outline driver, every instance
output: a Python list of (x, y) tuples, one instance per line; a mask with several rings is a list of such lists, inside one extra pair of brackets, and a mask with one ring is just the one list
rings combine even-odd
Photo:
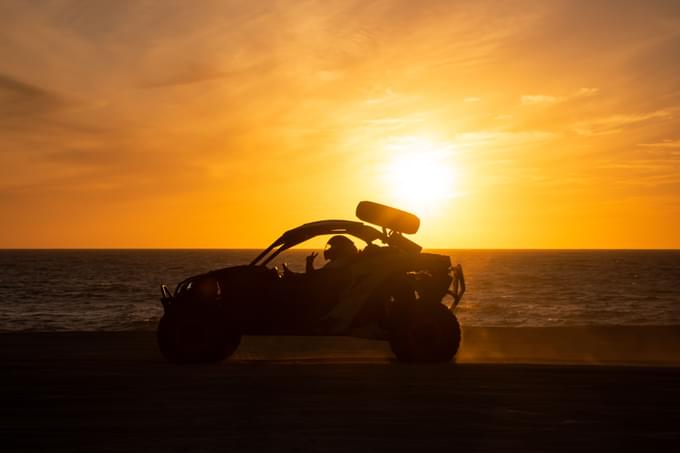
[[(341, 268), (348, 264), (353, 258), (357, 256), (358, 252), (357, 248), (351, 240), (345, 236), (337, 235), (330, 238), (327, 243), (323, 255), (328, 262), (322, 268), (326, 269)], [(309, 273), (315, 271), (313, 263), (318, 254), (316, 252), (312, 252), (306, 259), (306, 272)]]

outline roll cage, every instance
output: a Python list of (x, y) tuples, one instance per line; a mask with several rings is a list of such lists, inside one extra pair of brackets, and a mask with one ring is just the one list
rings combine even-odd
[[(377, 240), (391, 247), (397, 248), (409, 253), (419, 254), (422, 250), (421, 246), (406, 238), (399, 231), (391, 231), (383, 227), (382, 231), (361, 222), (342, 220), (324, 220), (304, 224), (296, 228), (287, 231), (264, 250), (248, 265), (253, 266), (265, 266), (281, 253), (301, 243), (317, 236), (333, 234), (346, 234), (357, 238), (369, 245)], [(455, 309), (464, 294), (466, 287), (462, 268), (459, 264), (448, 269), (452, 272), (453, 287), (447, 292), (455, 298), (450, 310)], [(174, 297), (166, 285), (161, 285), (162, 299), (164, 306)], [(191, 277), (178, 284), (175, 291), (176, 295), (185, 285), (198, 277)]]
[(250, 263), (251, 267), (258, 265), (264, 266), (284, 251), (301, 243), (317, 236), (333, 234), (346, 234), (357, 238), (368, 244), (378, 240), (385, 244), (412, 252), (418, 253), (423, 249), (419, 245), (402, 236), (399, 232), (383, 229), (382, 231), (361, 222), (342, 220), (324, 220), (304, 224), (298, 227), (285, 232)]

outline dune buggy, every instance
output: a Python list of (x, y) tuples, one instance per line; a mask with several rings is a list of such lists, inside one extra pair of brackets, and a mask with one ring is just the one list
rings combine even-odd
[[(416, 233), (421, 221), (413, 214), (365, 200), (356, 207), (358, 219), (382, 227), (379, 229), (361, 222), (342, 220), (326, 220), (309, 223), (287, 231), (248, 264), (219, 269), (185, 279), (171, 292), (165, 284), (161, 286), (164, 313), (158, 326), (157, 335), (160, 349), (165, 358), (174, 363), (217, 362), (235, 353), (242, 335), (344, 335), (387, 340), (398, 360), (417, 362), (449, 362), (458, 350), (461, 336), (460, 327), (453, 311), (465, 292), (465, 282), (461, 265), (452, 266), (449, 256), (422, 252), (422, 248), (403, 235)], [(283, 252), (318, 235), (347, 235), (365, 243), (366, 247), (341, 268), (326, 268), (304, 273), (281, 272), (269, 264)]]

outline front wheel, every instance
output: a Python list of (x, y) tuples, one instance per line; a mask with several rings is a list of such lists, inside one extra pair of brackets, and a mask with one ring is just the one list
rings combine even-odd
[(441, 303), (429, 303), (419, 302), (406, 307), (397, 308), (391, 315), (389, 342), (392, 350), (398, 360), (406, 362), (439, 363), (451, 361), (458, 351), (461, 338), (460, 326), (455, 315)]
[(167, 311), (160, 320), (157, 331), (157, 339), (161, 354), (171, 363), (214, 363), (224, 360), (235, 352), (240, 343), (241, 335), (231, 331), (219, 322), (220, 317), (180, 317)]

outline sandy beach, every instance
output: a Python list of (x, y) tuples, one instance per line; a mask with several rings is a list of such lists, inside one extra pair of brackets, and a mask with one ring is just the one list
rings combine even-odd
[(442, 449), (461, 451), (674, 451), (680, 441), (680, 329), (676, 327), (596, 327), (590, 328), (465, 328), (464, 342), (456, 363), (441, 365), (413, 365), (394, 363), (385, 343), (347, 338), (289, 337), (246, 337), (234, 358), (212, 366), (173, 366), (164, 362), (157, 350), (153, 332), (86, 333), (0, 333), (2, 412), (0, 427), (3, 451), (344, 451), (431, 451)]

